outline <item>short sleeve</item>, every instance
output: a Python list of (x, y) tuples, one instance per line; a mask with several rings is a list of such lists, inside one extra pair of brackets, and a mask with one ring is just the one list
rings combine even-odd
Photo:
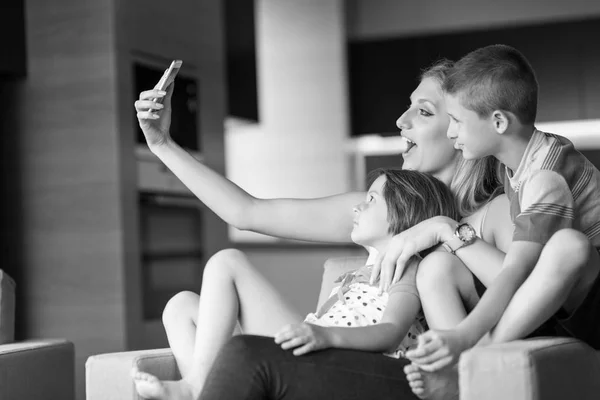
[(572, 194), (563, 176), (553, 171), (542, 170), (536, 172), (529, 178), (522, 182), (519, 192), (520, 213), (516, 217), (514, 222), (515, 226), (513, 241), (527, 241), (545, 244), (555, 232), (561, 229), (572, 227), (574, 219), (573, 200)]
[(418, 264), (419, 262), (411, 261), (405, 270), (402, 276), (398, 282), (390, 286), (388, 292), (390, 296), (395, 293), (403, 292), (404, 293), (409, 293), (414, 295), (420, 299), (417, 289), (416, 284), (416, 275)]

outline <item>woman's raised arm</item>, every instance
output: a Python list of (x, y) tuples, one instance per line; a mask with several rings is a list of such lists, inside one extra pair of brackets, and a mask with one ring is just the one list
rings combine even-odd
[[(142, 92), (139, 99), (135, 104), (138, 119), (150, 149), (204, 204), (227, 223), (237, 228), (284, 238), (325, 242), (351, 242), (350, 236), (353, 226), (353, 207), (365, 198), (363, 193), (355, 192), (315, 199), (259, 199), (249, 194), (233, 183), (201, 163), (173, 141), (169, 134), (171, 111), (169, 102), (174, 88), (171, 84), (166, 93), (153, 90)], [(152, 100), (164, 97), (164, 105)]]

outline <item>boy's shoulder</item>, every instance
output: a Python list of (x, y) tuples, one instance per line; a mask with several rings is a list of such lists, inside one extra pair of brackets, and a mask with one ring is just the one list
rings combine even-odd
[(545, 189), (542, 191), (563, 190), (570, 190), (574, 196), (583, 190), (595, 192), (600, 196), (600, 172), (584, 155), (577, 151), (570, 140), (560, 135), (535, 130), (526, 148), (522, 159), (517, 171), (511, 176), (507, 174), (505, 188), (509, 197), (513, 198), (512, 193), (522, 193), (527, 185), (532, 190), (532, 186)]
[(535, 130), (526, 149), (519, 168), (521, 170), (521, 180), (534, 174), (538, 171), (552, 171), (562, 176), (569, 182), (574, 175), (580, 175), (583, 169), (587, 169), (591, 172), (598, 171), (585, 156), (576, 150), (572, 142), (567, 138), (560, 135)]

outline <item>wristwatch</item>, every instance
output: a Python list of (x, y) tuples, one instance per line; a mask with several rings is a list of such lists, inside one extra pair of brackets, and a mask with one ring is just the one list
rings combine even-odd
[(455, 254), (457, 250), (463, 247), (471, 244), (475, 241), (476, 237), (476, 233), (474, 229), (470, 224), (466, 223), (462, 223), (457, 226), (453, 238), (446, 242), (442, 243), (442, 247), (451, 254)]

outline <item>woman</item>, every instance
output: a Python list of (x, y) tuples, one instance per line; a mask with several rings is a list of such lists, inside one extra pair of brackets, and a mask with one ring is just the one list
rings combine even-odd
[[(255, 198), (198, 162), (169, 138), (171, 88), (166, 94), (153, 91), (143, 92), (136, 104), (139, 121), (150, 148), (183, 182), (204, 203), (228, 223), (238, 228), (291, 239), (334, 242), (350, 242), (353, 216), (349, 210), (364, 197), (364, 193), (350, 193), (313, 200), (283, 199), (264, 200)], [(487, 265), (500, 265), (503, 253), (495, 248), (505, 249), (510, 240), (510, 228), (506, 198), (502, 196), (495, 197), (499, 186), (494, 160), (466, 162), (446, 137), (448, 121), (440, 85), (450, 63), (444, 61), (424, 73), (418, 86), (411, 96), (411, 105), (396, 123), (409, 144), (402, 167), (430, 173), (449, 185), (458, 199), (461, 213), (483, 239), (468, 247), (462, 260), (485, 285), (492, 281), (498, 270)], [(338, 386), (333, 375), (363, 383), (351, 390), (364, 390), (366, 394), (380, 397), (391, 390), (409, 392), (401, 367), (407, 363), (399, 359), (391, 362), (381, 355), (343, 350), (330, 350), (298, 358), (277, 348), (271, 339), (248, 337), (234, 340), (222, 351), (206, 381), (202, 396), (208, 398), (238, 398), (240, 390), (251, 394), (249, 398), (259, 398), (267, 394), (276, 398), (278, 390), (284, 390), (280, 397), (304, 398), (299, 383), (282, 365), (298, 370), (307, 366), (305, 385), (325, 378), (320, 386), (323, 397), (336, 393), (342, 397), (348, 382)], [(457, 325), (478, 299), (472, 274), (457, 258), (449, 254), (437, 252), (423, 258), (417, 276), (417, 286), (423, 293), (423, 308), (430, 327), (436, 329), (445, 329)], [(194, 376), (207, 374), (213, 364), (215, 353), (207, 357), (216, 344), (209, 340), (194, 317), (202, 308), (196, 295), (188, 294), (173, 299), (165, 310), (166, 329), (175, 324), (188, 324), (190, 332), (184, 346), (172, 347), (179, 366), (189, 382), (194, 382)], [(457, 222), (447, 219), (436, 218), (413, 228), (417, 235), (404, 235), (423, 239), (415, 246), (439, 242), (439, 233), (453, 230)], [(235, 251), (224, 251), (215, 255), (212, 260), (220, 265), (243, 265), (245, 270), (255, 272), (243, 255)], [(273, 336), (273, 326), (261, 324), (260, 312), (257, 316), (240, 316), (246, 323), (246, 333)], [(238, 375), (235, 386), (221, 381), (223, 372)], [(238, 352), (253, 362), (244, 367), (234, 355)], [(261, 365), (267, 374), (256, 382), (255, 368)], [(382, 272), (382, 286), (391, 284), (390, 272)], [(267, 357), (258, 362), (247, 354), (256, 354), (253, 347)], [(149, 99), (162, 96), (166, 98), (163, 106)], [(205, 360), (199, 375), (196, 371), (198, 358)], [(288, 322), (283, 318), (276, 321), (279, 328)], [(495, 262), (480, 263), (482, 255)], [(357, 368), (349, 373), (348, 362)], [(268, 284), (263, 278), (257, 278), (257, 282)], [(320, 394), (310, 389), (311, 396)]]

